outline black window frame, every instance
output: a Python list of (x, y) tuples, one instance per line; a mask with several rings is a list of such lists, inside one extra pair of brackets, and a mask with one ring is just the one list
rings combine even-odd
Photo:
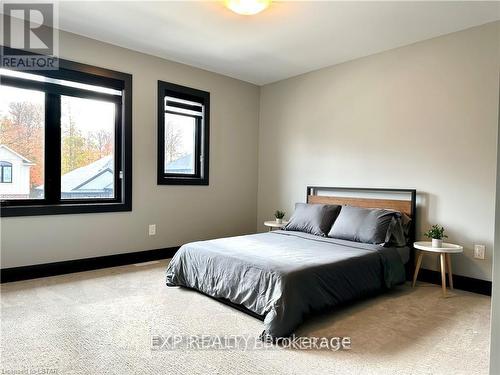
[[(13, 183), (12, 168), (12, 163), (5, 161), (1, 161), (0, 159), (0, 183)], [(4, 181), (4, 171), (6, 168), (10, 168), (10, 181)]]
[[(159, 185), (209, 185), (209, 153), (210, 93), (205, 91), (163, 81), (158, 81), (158, 99), (157, 104), (158, 116), (157, 183)], [(187, 174), (165, 173), (165, 114), (169, 113), (196, 118), (195, 151), (195, 174)], [(165, 97), (171, 97), (198, 103), (203, 107), (203, 117), (192, 114), (172, 111), (165, 108)], [(181, 105), (177, 103), (178, 107), (190, 110), (198, 107), (194, 105)]]
[[(23, 72), (52, 78), (105, 87), (121, 91), (121, 96), (113, 96), (87, 90), (45, 82), (33, 81), (15, 77), (2, 76), (2, 85), (41, 91), (45, 91), (44, 195), (44, 199), (22, 199), (0, 200), (0, 216), (3, 217), (110, 212), (132, 211), (132, 75), (68, 60), (58, 59), (59, 65), (59, 70), (23, 70)], [(81, 199), (62, 199), (61, 194), (61, 115), (60, 96), (65, 96), (110, 101), (116, 104), (114, 162), (115, 198)], [(12, 54), (20, 51), (2, 47), (7, 54)]]

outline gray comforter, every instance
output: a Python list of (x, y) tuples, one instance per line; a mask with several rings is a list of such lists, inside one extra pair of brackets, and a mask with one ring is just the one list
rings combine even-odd
[(391, 248), (321, 237), (298, 232), (275, 231), (266, 233), (189, 243), (181, 247), (169, 264), (167, 271), (167, 285), (193, 288), (215, 298), (226, 299), (235, 304), (241, 305), (254, 313), (264, 317), (265, 333), (275, 337), (289, 336), (308, 314), (319, 311), (362, 297), (403, 282), (405, 278), (404, 264), (408, 258), (409, 248)]

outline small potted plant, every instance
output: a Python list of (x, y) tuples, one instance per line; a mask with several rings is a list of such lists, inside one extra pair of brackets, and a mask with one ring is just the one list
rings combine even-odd
[(285, 215), (285, 212), (280, 210), (276, 210), (274, 215), (276, 220), (276, 223), (281, 224), (282, 224), (283, 219)]
[(425, 236), (432, 239), (432, 247), (439, 248), (441, 248), (443, 244), (443, 240), (444, 238), (448, 238), (448, 236), (444, 234), (444, 228), (437, 225), (433, 225), (424, 235)]

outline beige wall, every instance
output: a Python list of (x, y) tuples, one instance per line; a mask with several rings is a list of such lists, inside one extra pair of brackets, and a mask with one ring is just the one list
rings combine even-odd
[[(133, 74), (133, 212), (8, 218), (1, 218), (1, 268), (176, 246), (189, 241), (251, 232), (255, 230), (257, 199), (257, 167), (259, 99), (259, 87), (220, 75), (135, 52), (68, 33), (61, 33), (60, 54), (63, 58)], [(157, 80), (163, 80), (205, 90), (211, 92), (210, 183), (209, 187), (181, 186), (157, 186), (156, 181), (156, 104)], [(147, 226), (150, 222), (157, 224), (157, 236), (148, 237)]]
[[(456, 274), (491, 280), (494, 221), (500, 22), (460, 32), (342, 64), (262, 87), (257, 87), (237, 80), (67, 33), (61, 33), (61, 57), (133, 74), (133, 143), (134, 151), (133, 212), (11, 218), (1, 218), (1, 268), (175, 246), (193, 240), (252, 232), (279, 207), (291, 213), (294, 202), (304, 200), (306, 185), (380, 187), (413, 187), (419, 190), (419, 236), (429, 223), (439, 222), (446, 226), (451, 241), (465, 244), (465, 254), (453, 258)], [(156, 186), (156, 83), (158, 79), (190, 86), (212, 92), (210, 187)], [(472, 259), (473, 242), (487, 245), (487, 259), (483, 261)], [(151, 223), (157, 224), (157, 235), (149, 238), (146, 226)], [(436, 268), (436, 260), (428, 259), (425, 267)]]
[[(417, 230), (419, 239), (430, 222), (445, 225), (451, 241), (465, 245), (465, 254), (453, 257), (455, 274), (491, 280), (491, 272), (494, 229), (497, 143), (498, 73), (500, 62), (499, 41), (500, 23), (497, 22), (363, 58), (296, 77), (262, 87), (260, 100), (258, 226), (262, 230), (262, 222), (271, 217), (274, 210), (280, 208), (292, 213), (294, 202), (304, 201), (306, 185), (416, 188), (419, 193)], [(472, 259), (473, 243), (486, 244), (486, 260)], [(437, 259), (426, 259), (425, 267), (436, 269)]]

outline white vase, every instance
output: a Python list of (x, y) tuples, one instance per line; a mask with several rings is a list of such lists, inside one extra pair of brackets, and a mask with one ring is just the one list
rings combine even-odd
[(443, 242), (443, 240), (441, 239), (434, 239), (433, 237), (432, 242), (432, 247), (437, 248), (442, 248)]
[(276, 218), (276, 223), (281, 224), (282, 224), (282, 218)]

